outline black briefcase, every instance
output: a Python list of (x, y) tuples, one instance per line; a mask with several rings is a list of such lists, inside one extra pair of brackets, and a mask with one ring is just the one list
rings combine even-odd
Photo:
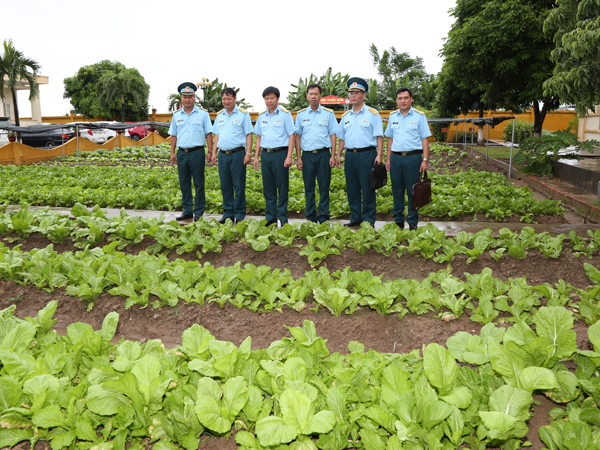
[(370, 184), (372, 190), (376, 190), (386, 185), (387, 185), (387, 171), (384, 163), (379, 163), (372, 168), (370, 174)]
[(413, 209), (417, 210), (427, 205), (432, 201), (431, 186), (431, 181), (428, 177), (426, 169), (425, 171), (421, 173), (419, 182), (415, 183), (412, 188), (412, 205)]

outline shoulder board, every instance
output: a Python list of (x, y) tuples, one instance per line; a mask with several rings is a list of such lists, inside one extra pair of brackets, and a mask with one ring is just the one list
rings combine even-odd
[(218, 113), (217, 111), (217, 115), (222, 113), (225, 109), (220, 110)]
[(201, 107), (199, 108), (203, 110), (207, 112), (209, 111), (203, 107)]
[(349, 113), (351, 111), (349, 110), (345, 112), (342, 116), (342, 117)]
[(420, 114), (425, 114), (425, 113), (419, 110), (413, 108), (414, 111)]
[(243, 114), (247, 113), (247, 110), (240, 108), (238, 108), (240, 112), (245, 113)]
[(396, 113), (397, 113), (401, 110), (398, 109), (393, 111), (390, 113), (390, 115)]
[(369, 110), (372, 114), (377, 115), (378, 113), (379, 112), (375, 109), (370, 107), (368, 108)]
[(289, 110), (285, 109), (287, 108), (281, 107), (279, 108), (284, 112), (289, 112)]
[(329, 112), (335, 112), (333, 110), (329, 108), (323, 107), (323, 109)]
[(266, 110), (263, 111), (258, 114), (260, 115), (264, 113), (268, 111)]
[(297, 112), (299, 113), (307, 109), (308, 108), (304, 108), (300, 110)]

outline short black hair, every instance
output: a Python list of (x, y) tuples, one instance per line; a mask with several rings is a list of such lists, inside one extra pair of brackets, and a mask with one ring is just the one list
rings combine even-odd
[(398, 90), (396, 93), (396, 97), (400, 94), (404, 92), (408, 92), (409, 95), (412, 99), (413, 97), (413, 95), (410, 89), (405, 87), (403, 87), (399, 89)]
[(227, 87), (223, 89), (221, 93), (221, 97), (223, 97), (225, 95), (229, 95), (235, 98), (237, 97), (236, 92), (233, 88)]
[(263, 92), (262, 96), (265, 97), (268, 95), (273, 94), (278, 98), (280, 98), (280, 92), (278, 88), (272, 86), (268, 86)]
[(322, 94), (322, 90), (321, 86), (315, 83), (311, 84), (307, 87), (307, 94), (312, 89), (318, 89), (320, 94)]

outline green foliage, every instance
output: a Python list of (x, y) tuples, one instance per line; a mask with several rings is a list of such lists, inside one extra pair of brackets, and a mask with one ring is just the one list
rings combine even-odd
[[(331, 95), (347, 98), (348, 94), (347, 81), (350, 77), (339, 72), (334, 74), (330, 66), (325, 73), (319, 78), (315, 74), (311, 74), (309, 78), (300, 78), (297, 85), (291, 85), (295, 90), (291, 91), (288, 95), (286, 103), (280, 103), (289, 110), (298, 111), (309, 106), (307, 98), (307, 87), (311, 84), (315, 83), (320, 85), (322, 89), (322, 93), (323, 97)], [(343, 110), (343, 105), (329, 105), (328, 108), (336, 110)]]
[[(591, 449), (598, 429), (598, 326), (592, 326), (588, 333), (595, 351), (577, 349), (572, 313), (563, 307), (540, 307), (534, 329), (523, 321), (506, 328), (488, 324), (477, 334), (460, 332), (449, 338), (445, 346), (434, 343), (423, 347), (423, 358), (417, 350), (404, 354), (367, 351), (361, 343), (350, 342), (347, 354), (331, 353), (312, 322), (306, 320), (301, 327), (288, 327), (291, 336), (272, 342), (268, 349), (252, 350), (250, 337), (238, 346), (217, 339), (197, 324), (184, 331), (179, 348), (167, 349), (157, 340), (140, 342), (121, 340), (118, 345), (111, 344), (120, 317), (114, 312), (106, 316), (99, 331), (84, 323), (70, 324), (64, 337), (52, 330), (57, 303), (53, 300), (36, 317), (14, 318), (15, 305), (0, 311), (0, 356), (4, 376), (0, 379), (0, 407), (4, 425), (0, 430), (0, 446), (11, 447), (27, 440), (32, 447), (39, 441), (49, 441), (51, 448), (80, 447), (140, 448), (149, 444), (158, 449), (198, 449), (202, 435), (234, 437), (241, 450), (268, 448), (276, 449), (357, 448), (389, 450), (404, 448), (523, 448), (535, 394), (565, 406), (550, 411), (552, 422), (540, 429), (540, 437), (550, 448)], [(575, 373), (568, 371), (565, 364), (577, 365)]]
[(552, 136), (544, 135), (540, 138), (530, 138), (521, 143), (519, 150), (514, 159), (515, 163), (526, 165), (522, 170), (527, 173), (544, 176), (552, 176), (552, 162), (560, 158), (565, 158), (565, 155), (559, 155), (559, 151), (573, 147), (571, 158), (582, 159), (575, 153), (581, 150), (586, 150), (592, 154), (594, 151), (594, 146), (600, 146), (600, 142), (591, 140), (579, 142), (576, 134), (573, 134), (570, 129), (555, 132)]
[(3, 43), (4, 52), (0, 59), (0, 100), (4, 100), (5, 90), (6, 89), (11, 91), (16, 126), (20, 126), (20, 122), (16, 92), (16, 87), (19, 82), (24, 81), (29, 85), (29, 100), (34, 100), (37, 96), (39, 89), (37, 82), (37, 77), (41, 68), (38, 62), (25, 56), (22, 52), (16, 49), (11, 39), (5, 39)]
[[(453, 116), (460, 112), (465, 113), (469, 110), (485, 108), (490, 109), (505, 108), (516, 112), (530, 108), (533, 104), (535, 118), (535, 131), (540, 134), (545, 112), (558, 108), (558, 98), (544, 94), (542, 83), (551, 75), (552, 65), (550, 54), (553, 47), (552, 40), (543, 37), (542, 26), (554, 4), (539, 0), (520, 0), (498, 1), (468, 0), (457, 4), (451, 11), (455, 19), (442, 51), (445, 60), (438, 82), (438, 98), (435, 106), (442, 114)], [(543, 108), (539, 110), (539, 101), (543, 102)]]
[[(514, 126), (515, 128), (514, 143), (518, 144), (522, 143), (525, 139), (533, 137), (533, 123), (528, 121), (517, 120)], [(503, 132), (502, 139), (506, 142), (512, 142), (513, 126), (513, 121), (508, 121), (504, 127)]]
[[(218, 81), (218, 77), (212, 80), (212, 85), (204, 89), (198, 88), (195, 97), (195, 105), (206, 109), (210, 112), (216, 112), (222, 110), (221, 94), (222, 90), (228, 87), (226, 83), (222, 83)], [(181, 98), (179, 93), (173, 93), (168, 96), (168, 111), (176, 110), (181, 108)], [(253, 106), (245, 102), (245, 98), (236, 99), (236, 105), (247, 110)], [(239, 93), (239, 88), (235, 88), (231, 87), (235, 90), (236, 94)]]
[[(105, 60), (92, 65), (81, 67), (75, 75), (64, 79), (65, 91), (63, 97), (69, 99), (75, 113), (84, 115), (86, 117), (99, 117), (107, 119), (120, 118), (122, 113), (130, 120), (140, 120), (148, 118), (148, 103), (149, 87), (140, 73), (134, 68), (128, 69), (121, 63)], [(123, 109), (121, 104), (120, 89), (113, 89), (125, 83), (126, 79), (128, 83), (135, 84), (135, 89), (123, 91), (124, 99)], [(107, 91), (104, 86), (113, 88)], [(115, 90), (120, 90), (117, 96)], [(116, 81), (120, 79), (123, 83)]]
[(575, 104), (579, 115), (584, 116), (588, 109), (594, 109), (596, 105), (600, 104), (600, 83), (596, 75), (600, 69), (600, 5), (597, 1), (581, 0), (560, 0), (557, 7), (553, 8), (544, 24), (544, 31), (546, 35), (552, 37), (555, 47), (552, 51), (551, 57), (554, 64), (553, 73), (544, 83), (544, 94), (559, 97), (561, 101)]

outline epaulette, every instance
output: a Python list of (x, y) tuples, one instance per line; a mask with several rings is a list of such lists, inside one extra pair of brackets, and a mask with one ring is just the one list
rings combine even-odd
[(225, 109), (223, 109), (219, 111), (218, 110), (217, 115), (223, 112)]
[(349, 113), (351, 111), (349, 110), (345, 112), (342, 116), (342, 117)]
[(285, 109), (287, 108), (281, 107), (279, 108), (284, 112), (289, 112), (289, 110)]
[(247, 110), (240, 108), (238, 108), (240, 112), (245, 113), (243, 114), (247, 113)]
[(323, 107), (323, 109), (329, 112), (335, 112), (333, 110), (329, 108)]
[(307, 109), (308, 108), (304, 108), (300, 110), (296, 113), (299, 113)]
[(400, 109), (399, 109), (392, 111), (390, 114), (390, 115), (394, 113), (396, 113), (400, 111)]
[(368, 108), (369, 110), (372, 114), (377, 115), (378, 113), (379, 112), (375, 109), (370, 107)]
[(264, 113), (268, 111), (266, 110), (263, 111), (258, 114), (260, 115)]
[(205, 108), (203, 107), (202, 107), (199, 108), (207, 112), (209, 111)]
[(413, 108), (414, 111), (420, 114), (425, 114), (425, 113), (419, 110)]

